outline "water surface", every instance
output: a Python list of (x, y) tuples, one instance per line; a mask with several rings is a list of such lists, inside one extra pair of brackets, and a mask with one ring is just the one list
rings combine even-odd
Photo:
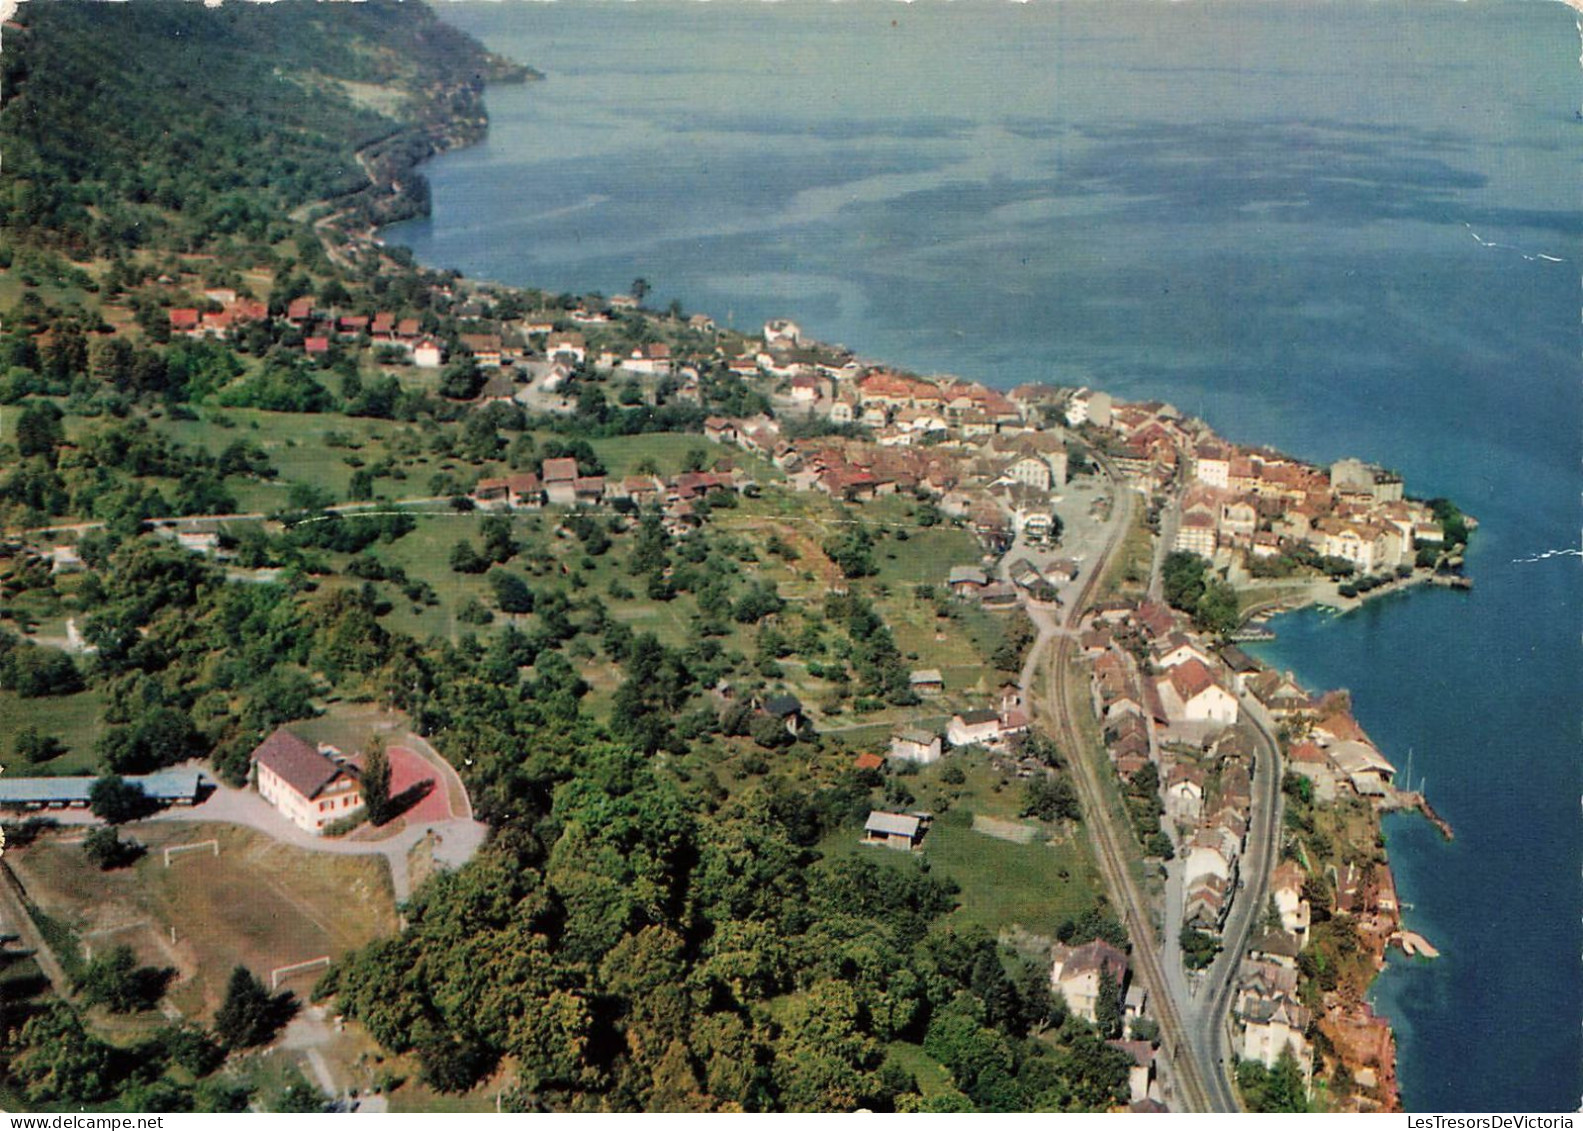
[(1447, 954), (1438, 964), (1392, 964), (1375, 995), (1398, 1029), (1405, 1103), (1415, 1110), (1575, 1109), (1583, 1089), (1579, 703), (1583, 673), (1577, 557), (1539, 555), (1578, 545), (1580, 388), (1578, 316), (1583, 127), (1573, 116), (1582, 89), (1572, 12), (1549, 3), (989, 3), (560, 3), (452, 4), (444, 16), (549, 76), (543, 84), (491, 90), (489, 139), (431, 165), (434, 217), (391, 230), (426, 262), (512, 283), (615, 294), (642, 275), (660, 304), (675, 300), (746, 328), (780, 315), (869, 356), (1007, 386), (1029, 380), (1095, 383), (1125, 397), (1164, 397), (1240, 441), (1270, 443), (1318, 462), (1353, 454), (1398, 468), (1415, 494), (1452, 496), (1483, 521), (1470, 562), (1474, 593), (1417, 592), (1339, 619), (1306, 612), (1277, 623), (1282, 638), (1263, 652), (1313, 686), (1350, 686), (1360, 719), (1400, 767), (1408, 758), (1459, 835), (1447, 846), (1421, 820), (1390, 820), (1386, 838), (1412, 920)]

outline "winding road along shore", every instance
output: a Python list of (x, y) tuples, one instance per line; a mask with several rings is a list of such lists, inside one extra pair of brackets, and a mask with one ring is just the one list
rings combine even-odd
[[(1096, 459), (1116, 498), (1102, 554), (1092, 563), (1083, 586), (1067, 607), (1063, 624), (1047, 607), (1024, 601), (1038, 635), (1023, 672), (1024, 699), (1047, 730), (1061, 745), (1083, 804), (1085, 825), (1101, 872), (1132, 940), (1134, 973), (1149, 994), (1153, 1013), (1161, 1028), (1168, 1094), (1174, 1108), (1196, 1111), (1239, 1112), (1226, 1045), (1228, 1012), (1238, 964), (1265, 894), (1279, 816), (1279, 753), (1275, 737), (1262, 715), (1244, 705), (1244, 715), (1256, 741), (1253, 815), (1243, 866), (1244, 885), (1234, 904), (1223, 936), (1225, 948), (1198, 984), (1190, 987), (1181, 963), (1169, 907), (1165, 909), (1163, 946), (1157, 934), (1153, 909), (1130, 865), (1132, 832), (1107, 804), (1108, 793), (1076, 722), (1078, 711), (1088, 710), (1087, 695), (1073, 676), (1072, 648), (1078, 622), (1113, 562), (1131, 524), (1138, 499), (1104, 458)], [(1030, 694), (1039, 663), (1046, 662), (1045, 696), (1037, 702)]]

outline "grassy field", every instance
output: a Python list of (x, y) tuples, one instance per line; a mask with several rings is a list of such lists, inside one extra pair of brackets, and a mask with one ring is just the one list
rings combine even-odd
[(1108, 570), (1095, 599), (1102, 599), (1119, 594), (1137, 596), (1145, 591), (1152, 569), (1154, 550), (1153, 535), (1145, 525), (1144, 508), (1140, 506), (1136, 509), (1133, 522), (1129, 525), (1120, 550)]
[[(285, 846), (251, 830), (219, 825), (158, 824), (133, 826), (129, 833), (150, 850), (133, 868), (104, 873), (90, 865), (69, 829), (6, 856), (35, 905), (70, 931), (80, 947), (131, 944), (144, 964), (177, 967), (179, 974), (168, 999), (186, 1016), (208, 1016), (219, 1003), (231, 969), (240, 963), (267, 980), (271, 969), (328, 954), (334, 956), (395, 931), (397, 923), (388, 872), (382, 859), (313, 853)], [(161, 850), (168, 845), (194, 843), (212, 838), (219, 840), (220, 856), (198, 851), (174, 858), (167, 869)], [(304, 996), (315, 974), (288, 984)]]
[[(959, 906), (946, 920), (959, 926), (980, 926), (993, 935), (1016, 928), (1050, 937), (1061, 921), (1096, 905), (1104, 890), (1082, 829), (1045, 824), (1020, 817), (1023, 789), (1021, 782), (1002, 775), (979, 756), (956, 756), (898, 778), (915, 796), (915, 807), (938, 814), (923, 842), (922, 855), (936, 875), (949, 876), (960, 885)], [(900, 864), (910, 858), (904, 854), (858, 844), (862, 831), (855, 827), (833, 833), (818, 845), (827, 855), (854, 852), (869, 853), (872, 859)], [(1018, 844), (977, 832), (972, 827), (974, 814), (1036, 826), (1040, 832), (1031, 844)], [(962, 769), (965, 781), (954, 786), (941, 778), (950, 765)]]
[(919, 1094), (927, 1098), (940, 1094), (957, 1091), (948, 1070), (928, 1056), (919, 1045), (895, 1040), (887, 1046), (887, 1057), (913, 1075), (918, 1085)]
[[(91, 689), (68, 696), (22, 699), (13, 692), (0, 692), (0, 760), (6, 773), (18, 776), (53, 776), (95, 773), (98, 767), (93, 752), (94, 743), (104, 728), (101, 717), (104, 696), (101, 689)], [(23, 762), (14, 757), (14, 735), (28, 725), (37, 727), (42, 734), (57, 736), (69, 749), (60, 757), (38, 765)]]

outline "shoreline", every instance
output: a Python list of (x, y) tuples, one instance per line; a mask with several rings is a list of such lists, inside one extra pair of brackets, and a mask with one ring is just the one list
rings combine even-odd
[[(482, 86), (476, 97), (480, 115), (459, 134), (435, 124), (417, 124), (413, 131), (427, 143), (424, 151), (393, 171), (407, 174), (407, 183), (400, 182), (394, 174), (381, 179), (359, 151), (359, 161), (368, 176), (374, 197), (365, 226), (348, 224), (340, 229), (348, 241), (338, 250), (325, 240), (327, 251), (368, 251), (381, 258), (387, 248), (383, 232), (393, 224), (432, 215), (432, 205), (420, 167), (434, 156), (467, 148), (483, 139), (489, 126), (482, 112)], [(1309, 579), (1306, 592), (1277, 599), (1266, 608), (1253, 605), (1243, 619), (1243, 626), (1311, 606), (1331, 609), (1338, 614), (1352, 613), (1374, 599), (1428, 585), (1469, 589), (1472, 583), (1458, 574), (1442, 574), (1432, 567), (1415, 569), (1412, 574), (1350, 597), (1340, 594), (1341, 582)], [(1386, 967), (1388, 950), (1394, 945), (1411, 957), (1417, 950), (1427, 959), (1440, 954), (1421, 934), (1402, 925), (1399, 910), (1395, 916), (1395, 928), (1368, 950), (1375, 972), (1364, 992), (1368, 992)], [(1409, 803), (1371, 806), (1373, 833), (1383, 842), (1382, 814), (1389, 811), (1417, 810), (1449, 840), (1454, 835), (1448, 822), (1439, 816), (1422, 793), (1393, 794), (1393, 801), (1411, 799)], [(1388, 1018), (1382, 1018), (1389, 1061), (1380, 1065), (1379, 1080), (1387, 1099), (1383, 1111), (1403, 1111), (1396, 1073), (1397, 1057), (1395, 1031)], [(323, 215), (315, 229), (323, 235), (338, 220), (347, 221), (349, 209)], [(389, 214), (414, 196), (422, 198), (417, 211), (407, 214)], [(478, 277), (470, 282), (519, 290), (531, 289), (529, 285), (516, 286)], [(538, 81), (546, 77), (530, 68), (523, 81)], [(1395, 881), (1387, 860), (1384, 866), (1388, 884), (1394, 891)], [(1367, 1012), (1370, 1008), (1361, 994), (1356, 1004)], [(423, 186), (416, 194), (411, 190), (418, 182)], [(1353, 1068), (1343, 1056), (1339, 1062)], [(468, 277), (457, 271), (459, 280)]]

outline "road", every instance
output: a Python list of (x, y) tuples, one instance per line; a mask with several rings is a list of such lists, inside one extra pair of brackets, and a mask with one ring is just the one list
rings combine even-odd
[[(1066, 752), (1074, 783), (1082, 800), (1087, 831), (1103, 878), (1118, 908), (1133, 944), (1132, 960), (1135, 976), (1149, 994), (1152, 1011), (1160, 1026), (1174, 1107), (1200, 1111), (1235, 1111), (1239, 1108), (1223, 1068), (1220, 1050), (1222, 1025), (1214, 1022), (1210, 997), (1196, 1007), (1177, 968), (1176, 977), (1171, 979), (1158, 942), (1149, 902), (1129, 866), (1131, 830), (1112, 814), (1098, 770), (1086, 753), (1083, 737), (1076, 724), (1077, 712), (1089, 709), (1087, 691), (1071, 678), (1071, 658), (1077, 623), (1124, 540), (1139, 499), (1102, 458), (1098, 465), (1111, 482), (1114, 502), (1102, 553), (1089, 563), (1078, 595), (1067, 603), (1064, 625), (1046, 609), (1028, 606), (1028, 612), (1039, 632), (1033, 653), (1048, 656), (1047, 694), (1037, 713)], [(1027, 703), (1034, 664), (1025, 668)]]
[[(1197, 1042), (1200, 1063), (1218, 1065), (1217, 1077), (1229, 1080), (1231, 1069), (1225, 1045), (1227, 1021), (1241, 958), (1255, 927), (1263, 917), (1268, 899), (1268, 881), (1276, 853), (1282, 813), (1281, 772), (1278, 742), (1258, 701), (1243, 694), (1240, 726), (1247, 728), (1256, 740), (1250, 824), (1239, 870), (1239, 889), (1222, 933), (1222, 948), (1189, 1007), (1189, 1039)], [(1178, 958), (1175, 969), (1179, 980), (1186, 981)]]
[[(448, 504), (452, 496), (425, 496), (391, 500), (356, 501), (330, 504), (322, 509), (327, 512), (350, 513), (377, 512), (378, 508), (390, 507), (401, 508), (426, 505)], [(144, 520), (148, 526), (172, 525), (178, 527), (187, 524), (225, 522), (257, 522), (265, 520), (270, 516), (262, 512), (202, 515), (155, 517)], [(102, 521), (28, 528), (15, 532), (20, 535), (60, 534), (69, 533), (80, 534), (93, 530), (102, 529), (106, 524)]]
[(1182, 516), (1181, 505), (1184, 488), (1179, 485), (1173, 489), (1161, 511), (1158, 535), (1151, 568), (1148, 596), (1151, 601), (1163, 602), (1163, 562), (1174, 548)]

